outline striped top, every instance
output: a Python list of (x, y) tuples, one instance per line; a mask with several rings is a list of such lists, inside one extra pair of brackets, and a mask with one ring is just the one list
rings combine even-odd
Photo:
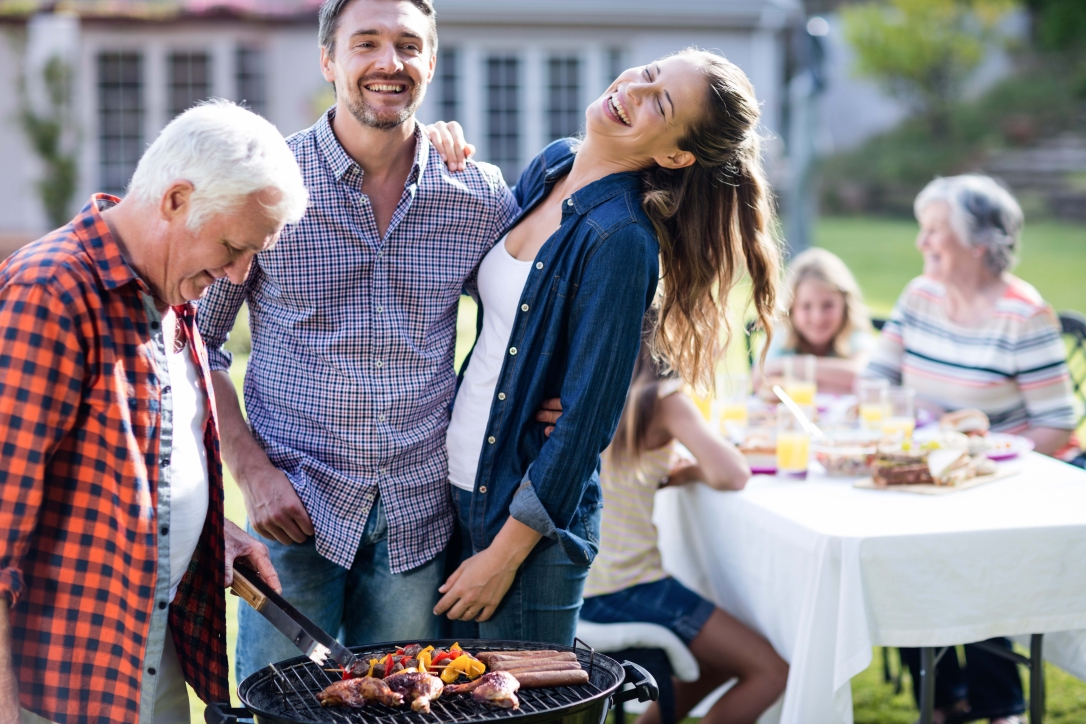
[(974, 407), (987, 413), (994, 431), (1017, 433), (1035, 426), (1067, 430), (1075, 428), (1079, 415), (1065, 359), (1066, 352), (1055, 313), (1030, 284), (1008, 274), (1009, 284), (988, 320), (966, 327), (951, 321), (946, 310), (946, 287), (923, 276), (912, 280), (898, 300), (876, 346), (865, 376), (881, 377), (916, 390), (917, 396), (951, 410)]
[[(675, 455), (674, 440), (663, 447), (644, 452), (640, 460), (640, 476), (636, 466), (627, 461), (614, 461), (608, 453), (603, 454), (600, 477), (604, 504), (601, 526), (599, 552), (590, 570), (583, 596), (588, 597), (610, 594), (634, 586), (667, 578), (657, 544), (658, 534), (652, 521), (655, 494), (670, 471)], [(661, 383), (661, 399), (679, 390), (681, 383), (673, 384)]]

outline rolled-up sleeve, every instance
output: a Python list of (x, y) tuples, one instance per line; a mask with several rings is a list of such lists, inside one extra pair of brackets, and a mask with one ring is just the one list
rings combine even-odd
[(199, 301), (198, 306), (197, 326), (207, 346), (210, 369), (215, 370), (229, 370), (234, 356), (224, 347), (236, 322), (238, 313), (246, 299), (249, 291), (255, 280), (261, 274), (259, 260), (254, 260), (250, 273), (242, 285), (235, 285), (226, 278), (221, 279), (211, 286), (204, 298)]
[(0, 580), (0, 593), (14, 606), (25, 587), (21, 566), (38, 521), (45, 491), (47, 465), (61, 440), (73, 429), (79, 413), (82, 396), (85, 356), (77, 323), (78, 315), (70, 310), (59, 294), (55, 294), (44, 284), (14, 284), (0, 288), (0, 329), (4, 338), (0, 356), (0, 441), (3, 463), (0, 467)]
[(573, 561), (587, 563), (591, 558), (567, 532), (589, 480), (598, 469), (600, 453), (608, 446), (618, 423), (641, 340), (643, 317), (651, 301), (658, 279), (657, 244), (649, 232), (639, 225), (630, 224), (602, 239), (586, 265), (579, 290), (571, 303), (568, 333), (569, 344), (568, 367), (560, 392), (563, 412), (534, 462), (530, 466), (510, 505), (510, 515), (545, 536), (558, 539)]

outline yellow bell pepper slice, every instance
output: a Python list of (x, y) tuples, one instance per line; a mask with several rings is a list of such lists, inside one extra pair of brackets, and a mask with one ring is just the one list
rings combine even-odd
[(418, 654), (417, 661), (418, 659), (418, 669), (422, 672), (428, 672), (431, 664), (431, 655), (432, 647), (429, 647), (429, 650), (424, 650)]
[(467, 654), (462, 654), (447, 665), (441, 674), (441, 678), (444, 683), (450, 684), (455, 682), (461, 673), (470, 679), (474, 679), (481, 675), (485, 672), (485, 666), (480, 662)]
[(369, 669), (366, 676), (371, 677), (373, 676), (373, 672), (375, 667), (378, 662), (377, 658), (372, 658), (369, 662)]

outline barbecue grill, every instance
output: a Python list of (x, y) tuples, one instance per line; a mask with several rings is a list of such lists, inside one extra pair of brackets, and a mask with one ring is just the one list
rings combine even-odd
[[(574, 652), (584, 670), (589, 673), (589, 684), (520, 690), (517, 695), (520, 701), (519, 710), (502, 709), (474, 702), (470, 695), (443, 696), (431, 702), (431, 715), (415, 713), (409, 707), (393, 708), (374, 703), (362, 709), (339, 707), (322, 708), (315, 695), (341, 677), (337, 668), (317, 665), (304, 655), (267, 667), (247, 677), (238, 687), (238, 695), (245, 708), (235, 710), (224, 704), (210, 704), (204, 713), (207, 724), (232, 724), (251, 720), (259, 724), (461, 724), (510, 720), (520, 724), (559, 722), (563, 724), (602, 724), (611, 704), (636, 698), (641, 701), (657, 700), (657, 683), (647, 671), (629, 662), (620, 663), (585, 646), (568, 647), (515, 641), (463, 640), (459, 644), (468, 652), (510, 650), (547, 649)], [(384, 643), (350, 649), (363, 660), (380, 657), (397, 648), (417, 643), (448, 647), (453, 640)]]

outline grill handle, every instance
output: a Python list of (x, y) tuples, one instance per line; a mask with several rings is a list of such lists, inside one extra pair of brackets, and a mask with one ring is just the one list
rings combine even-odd
[[(614, 705), (636, 699), (640, 702), (655, 701), (659, 698), (659, 687), (654, 677), (644, 668), (628, 660), (621, 663), (625, 676), (621, 688), (612, 695), (612, 704)], [(627, 683), (633, 688), (626, 689)]]
[(206, 707), (204, 717), (206, 724), (238, 724), (243, 721), (254, 721), (254, 716), (247, 708), (232, 708), (228, 704), (214, 703), (209, 703)]

